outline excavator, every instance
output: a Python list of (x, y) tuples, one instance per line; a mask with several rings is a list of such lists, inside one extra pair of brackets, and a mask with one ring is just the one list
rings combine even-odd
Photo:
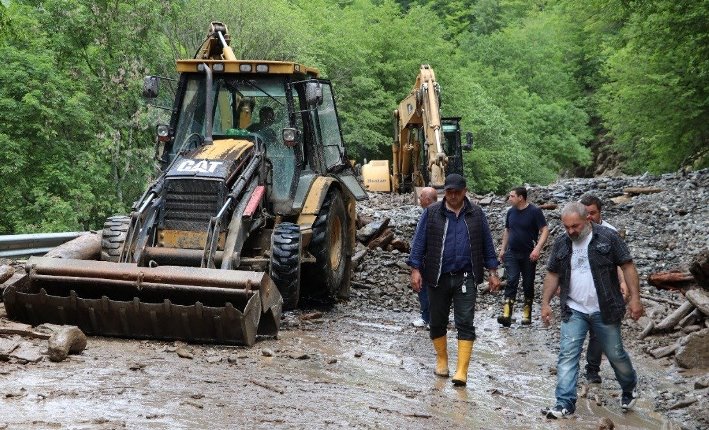
[(441, 118), (440, 113), (440, 86), (430, 65), (422, 64), (414, 85), (408, 96), (401, 101), (393, 113), (394, 129), (394, 139), (392, 147), (392, 173), (389, 179), (388, 160), (373, 160), (361, 167), (364, 186), (369, 191), (408, 193), (420, 187), (429, 186), (439, 189), (443, 187), (446, 175), (450, 173), (463, 174), (462, 149), (468, 150), (472, 149), (472, 133), (466, 133), (467, 142), (465, 146), (461, 145), (460, 117)]
[[(345, 150), (332, 87), (315, 68), (292, 62), (237, 59), (230, 45), (231, 40), (226, 25), (212, 21), (205, 40), (193, 58), (176, 61), (179, 77), (169, 123), (156, 126), (156, 158), (161, 171), (127, 215), (111, 216), (102, 230), (100, 260), (30, 257), (23, 273), (0, 285), (8, 318), (32, 324), (48, 323), (76, 325), (87, 334), (214, 343), (254, 345), (257, 335), (275, 336), (278, 332), (282, 310), (296, 308), (302, 296), (330, 302), (348, 296), (355, 243), (355, 203), (368, 197), (356, 177)], [(155, 99), (159, 94), (161, 77), (147, 76), (144, 83), (143, 95)]]

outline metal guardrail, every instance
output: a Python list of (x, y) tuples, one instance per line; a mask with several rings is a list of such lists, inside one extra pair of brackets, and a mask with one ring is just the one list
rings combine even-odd
[(15, 235), (0, 235), (0, 258), (13, 258), (36, 255), (44, 255), (52, 249), (85, 233), (86, 232), (64, 232), (62, 233), (21, 234)]

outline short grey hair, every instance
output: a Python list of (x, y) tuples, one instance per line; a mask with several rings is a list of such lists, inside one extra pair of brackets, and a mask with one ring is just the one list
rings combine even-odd
[(578, 202), (569, 202), (562, 208), (561, 213), (562, 218), (568, 215), (575, 214), (579, 215), (584, 220), (588, 218), (588, 213), (585, 207), (582, 203)]

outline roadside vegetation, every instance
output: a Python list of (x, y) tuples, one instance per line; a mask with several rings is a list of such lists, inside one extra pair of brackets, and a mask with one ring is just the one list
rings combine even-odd
[[(390, 157), (392, 134), (391, 112), (411, 88), (420, 64), (432, 64), (442, 88), (442, 109), (445, 116), (463, 116), (463, 129), (474, 134), (475, 148), (464, 156), (466, 173), (475, 192), (503, 191), (521, 183), (543, 184), (591, 165), (599, 148), (616, 153), (623, 173), (674, 171), (682, 167), (699, 168), (709, 166), (709, 1), (571, 0), (215, 0), (210, 2), (155, 0), (1, 0), (0, 5), (0, 55), (6, 65), (0, 69), (0, 234), (97, 229), (108, 215), (127, 212), (155, 172), (153, 162), (153, 126), (168, 119), (167, 111), (146, 104), (140, 97), (143, 75), (175, 76), (174, 59), (193, 56), (211, 19), (228, 24), (236, 57), (296, 61), (317, 67), (335, 85), (348, 154), (359, 161)], [(171, 107), (169, 88), (163, 87), (160, 106)]]

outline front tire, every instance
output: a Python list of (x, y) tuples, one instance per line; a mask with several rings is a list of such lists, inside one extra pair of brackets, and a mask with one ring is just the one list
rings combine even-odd
[(343, 283), (346, 279), (347, 259), (347, 216), (343, 199), (340, 190), (334, 189), (329, 192), (312, 228), (312, 237), (309, 247), (309, 251), (317, 259), (307, 283), (311, 288), (311, 295), (315, 298), (323, 298), (329, 301), (334, 301)]
[(113, 216), (108, 218), (104, 224), (101, 243), (101, 261), (118, 262), (124, 246), (130, 224), (130, 217), (126, 216)]
[(298, 304), (300, 293), (300, 283), (301, 235), (299, 226), (293, 223), (285, 222), (279, 224), (275, 227), (271, 237), (270, 275), (274, 283), (277, 287), (283, 298), (283, 309), (288, 310), (296, 308)]

